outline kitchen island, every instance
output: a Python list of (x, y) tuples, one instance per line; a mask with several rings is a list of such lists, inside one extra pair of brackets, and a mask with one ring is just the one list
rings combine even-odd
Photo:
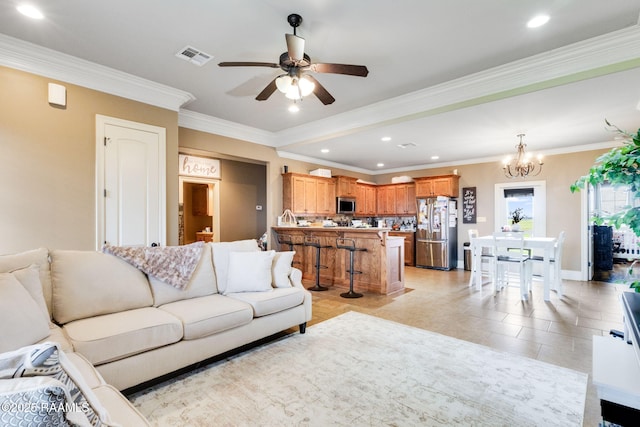
[(320, 285), (348, 289), (349, 285), (349, 251), (336, 248), (337, 238), (354, 239), (356, 248), (363, 248), (367, 251), (355, 251), (354, 269), (363, 273), (354, 275), (354, 291), (359, 292), (369, 292), (381, 294), (390, 294), (404, 289), (404, 237), (389, 235), (390, 228), (314, 227), (278, 226), (272, 228), (273, 242), (272, 247), (280, 251), (289, 251), (288, 245), (277, 243), (286, 240), (293, 241), (295, 245), (293, 249), (296, 253), (293, 266), (303, 271), (303, 283), (308, 286), (315, 286), (316, 270), (315, 272), (316, 248), (302, 245), (306, 237), (317, 238), (322, 246), (331, 246), (321, 250), (321, 265), (328, 267), (320, 270)]

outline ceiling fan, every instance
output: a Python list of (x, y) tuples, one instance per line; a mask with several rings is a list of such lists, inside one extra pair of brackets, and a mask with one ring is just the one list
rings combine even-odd
[(284, 93), (287, 97), (295, 101), (300, 100), (311, 93), (315, 94), (324, 105), (332, 104), (335, 99), (316, 79), (306, 72), (342, 74), (363, 77), (368, 75), (367, 66), (342, 64), (312, 63), (310, 57), (304, 53), (305, 39), (296, 35), (296, 29), (302, 22), (302, 17), (297, 14), (290, 14), (287, 19), (288, 23), (293, 27), (293, 34), (285, 34), (287, 46), (287, 52), (280, 54), (279, 63), (253, 62), (221, 62), (217, 65), (224, 67), (253, 66), (261, 67), (280, 68), (286, 73), (273, 79), (257, 96), (256, 100), (263, 101), (268, 99), (277, 89)]

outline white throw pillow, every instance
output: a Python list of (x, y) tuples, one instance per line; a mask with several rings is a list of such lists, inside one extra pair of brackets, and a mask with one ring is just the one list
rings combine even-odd
[(5, 352), (17, 349), (27, 345), (33, 344), (49, 336), (49, 322), (36, 302), (25, 288), (12, 273), (0, 273), (0, 321), (3, 331), (0, 337), (0, 352)]
[(255, 292), (268, 291), (272, 289), (272, 279), (271, 272), (272, 262), (276, 252), (272, 250), (264, 252), (260, 251), (256, 252), (231, 252), (229, 255), (229, 262), (227, 284), (224, 294), (243, 292)]
[(272, 286), (275, 288), (286, 288), (291, 287), (291, 283), (289, 279), (289, 276), (291, 272), (291, 265), (296, 251), (288, 251), (286, 252), (276, 252), (272, 264)]
[(219, 293), (225, 294), (226, 292), (229, 262), (229, 254), (233, 252), (257, 252), (261, 251), (255, 239), (228, 242), (220, 242), (210, 243), (212, 250), (212, 256), (216, 279), (217, 288)]

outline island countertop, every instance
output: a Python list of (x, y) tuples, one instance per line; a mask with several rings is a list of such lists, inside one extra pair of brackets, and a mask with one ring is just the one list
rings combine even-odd
[[(349, 288), (349, 270), (350, 255), (348, 250), (336, 248), (336, 239), (354, 239), (355, 247), (367, 250), (354, 252), (354, 269), (363, 273), (354, 275), (354, 291), (359, 292), (370, 292), (382, 294), (388, 294), (402, 290), (404, 286), (404, 236), (390, 236), (391, 228), (368, 227), (364, 228), (349, 227), (297, 226), (272, 226), (273, 247), (281, 251), (295, 250), (296, 254), (294, 258), (294, 266), (303, 271), (303, 283), (310, 287), (315, 285), (316, 273), (315, 267), (316, 259), (316, 248), (304, 245), (304, 240), (315, 239), (323, 246), (328, 246), (321, 249), (321, 265), (327, 266), (320, 271), (320, 285), (341, 288)], [(285, 241), (293, 241), (293, 249), (288, 246)]]

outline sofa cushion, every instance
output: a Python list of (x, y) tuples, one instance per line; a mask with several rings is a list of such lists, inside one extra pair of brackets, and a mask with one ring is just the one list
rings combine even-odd
[(172, 302), (217, 293), (216, 278), (213, 267), (211, 251), (211, 245), (205, 244), (202, 251), (200, 260), (186, 287), (181, 290), (152, 276), (149, 276), (155, 307)]
[(0, 273), (5, 273), (35, 265), (38, 267), (43, 294), (48, 310), (50, 319), (52, 311), (52, 286), (50, 273), (49, 252), (46, 248), (41, 248), (14, 254), (0, 256)]
[(226, 289), (228, 275), (229, 257), (230, 252), (238, 252), (261, 251), (256, 240), (252, 239), (253, 240), (244, 240), (229, 242), (219, 242), (211, 243), (212, 249), (212, 256), (214, 268), (216, 275), (218, 292), (224, 294)]
[(254, 317), (258, 317), (267, 315), (282, 311), (299, 305), (303, 303), (305, 295), (305, 290), (295, 287), (277, 288), (264, 292), (248, 292), (228, 294), (228, 297), (242, 301), (251, 305), (253, 309), (253, 313)]
[(75, 350), (88, 359), (92, 364), (97, 365), (120, 359), (179, 341), (184, 333), (180, 320), (165, 311), (152, 307), (146, 307), (93, 317), (74, 321), (64, 325), (64, 329)]
[(38, 306), (45, 320), (49, 323), (51, 319), (46, 303), (41, 282), (39, 268), (37, 265), (33, 264), (26, 268), (15, 270), (11, 272), (13, 274), (29, 293)]
[(179, 319), (183, 324), (185, 340), (195, 339), (210, 335), (239, 326), (250, 323), (253, 317), (253, 310), (249, 304), (217, 294), (175, 302), (164, 305), (158, 308), (166, 311)]
[(51, 272), (53, 287), (53, 315), (55, 320), (62, 324), (75, 320), (111, 313), (116, 313), (133, 309), (152, 306), (153, 301), (151, 290), (145, 275), (140, 271), (123, 260), (111, 255), (90, 251), (55, 250), (51, 252)]
[(275, 288), (287, 288), (292, 286), (289, 277), (292, 267), (292, 261), (296, 251), (287, 251), (283, 252), (276, 252), (273, 259), (272, 270), (272, 286)]
[(49, 321), (44, 315), (36, 302), (25, 288), (12, 273), (0, 273), (0, 323), (3, 331), (0, 337), (0, 352), (10, 351), (35, 343), (49, 335)]
[(254, 252), (230, 252), (229, 257), (228, 275), (226, 288), (223, 294), (242, 292), (254, 292), (267, 291), (272, 289), (272, 276), (271, 271), (273, 258), (276, 251), (269, 251), (265, 252), (259, 251)]

